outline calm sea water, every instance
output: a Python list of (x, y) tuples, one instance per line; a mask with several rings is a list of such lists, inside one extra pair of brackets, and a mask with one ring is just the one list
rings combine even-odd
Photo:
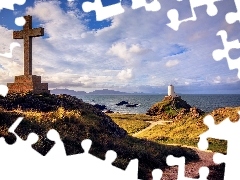
[[(126, 113), (146, 113), (149, 108), (155, 103), (161, 101), (164, 97), (164, 95), (82, 95), (84, 96), (79, 96), (77, 97), (83, 100), (83, 101), (94, 105), (95, 104), (106, 105), (108, 109), (110, 109), (115, 112)], [(240, 94), (238, 95), (194, 95), (190, 94), (192, 95), (181, 95), (182, 99), (192, 106), (198, 107), (199, 108), (206, 112), (210, 112), (215, 109), (221, 107), (233, 107), (240, 106)], [(130, 103), (135, 104), (139, 104), (139, 106), (137, 107), (125, 107), (125, 105), (121, 106), (117, 106), (116, 104), (122, 101), (127, 101)]]

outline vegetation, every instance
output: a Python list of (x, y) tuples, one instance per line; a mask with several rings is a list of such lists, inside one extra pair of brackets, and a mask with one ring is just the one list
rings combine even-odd
[(175, 119), (182, 119), (183, 117), (183, 115), (191, 116), (192, 117), (199, 117), (199, 116), (204, 114), (205, 113), (201, 110), (195, 107), (191, 107), (188, 103), (179, 97), (177, 97), (165, 96), (163, 100), (154, 104), (147, 112), (146, 114), (149, 115), (154, 116), (158, 116), (160, 120), (161, 118), (162, 120)]
[[(90, 153), (102, 159), (105, 159), (105, 153), (109, 150), (117, 151), (118, 157), (113, 164), (120, 168), (125, 169), (131, 159), (137, 158), (139, 161), (139, 178), (144, 179), (150, 179), (152, 170), (156, 168), (160, 168), (163, 170), (166, 166), (166, 157), (170, 154), (178, 157), (181, 156), (185, 156), (187, 162), (199, 160), (197, 154), (192, 150), (188, 148), (184, 148), (177, 146), (172, 146), (164, 145), (144, 139), (135, 138), (127, 134), (126, 131), (121, 128), (113, 122), (111, 118), (89, 104), (83, 102), (72, 97), (66, 96), (57, 96), (45, 95), (37, 96), (28, 94), (26, 98), (22, 97), (18, 98), (11, 96), (3, 100), (5, 104), (0, 103), (2, 107), (0, 110), (0, 136), (4, 137), (9, 143), (14, 143), (14, 136), (8, 132), (8, 129), (18, 116), (23, 116), (24, 119), (15, 131), (22, 139), (26, 139), (29, 133), (34, 132), (39, 135), (39, 141), (32, 147), (44, 155), (48, 152), (54, 143), (47, 139), (46, 134), (51, 129), (55, 129), (59, 132), (61, 139), (64, 143), (67, 154), (75, 154), (84, 152), (81, 146), (82, 139), (91, 139), (93, 142), (89, 153)], [(150, 117), (145, 115), (135, 116), (137, 121), (137, 122), (127, 130), (131, 129), (130, 133), (133, 133), (137, 129), (141, 129), (146, 126)], [(33, 107), (37, 107), (35, 109), (30, 106), (31, 102), (38, 102)], [(133, 128), (138, 123), (141, 124), (138, 128)], [(125, 123), (120, 123), (120, 117), (118, 118), (119, 124), (123, 125)], [(139, 120), (141, 116), (144, 120)], [(40, 110), (44, 107), (44, 111)], [(133, 114), (131, 118), (135, 118)], [(125, 119), (124, 122), (128, 123)]]
[[(89, 153), (90, 153), (104, 160), (105, 154), (110, 149), (117, 152), (118, 157), (113, 164), (120, 168), (125, 169), (131, 159), (139, 158), (139, 178), (144, 179), (150, 179), (152, 170), (160, 167), (163, 171), (166, 166), (166, 157), (171, 154), (177, 157), (185, 156), (187, 162), (199, 160), (194, 150), (188, 148), (182, 147), (182, 145), (197, 146), (198, 138), (201, 133), (207, 131), (207, 127), (203, 123), (203, 119), (206, 114), (198, 116), (193, 116), (189, 113), (185, 114), (179, 118), (165, 119), (163, 120), (172, 120), (172, 122), (165, 122), (164, 125), (157, 125), (150, 129), (138, 135), (139, 139), (131, 136), (133, 134), (144, 129), (150, 125), (150, 121), (159, 121), (162, 116), (153, 116), (141, 114), (123, 114), (115, 113), (106, 115), (91, 105), (83, 102), (75, 97), (62, 95), (61, 96), (51, 95), (34, 95), (29, 94), (6, 97), (0, 100), (0, 137), (4, 137), (8, 144), (14, 143), (16, 139), (14, 135), (8, 132), (8, 129), (19, 115), (25, 117), (21, 124), (17, 127), (16, 132), (22, 139), (26, 139), (30, 132), (34, 132), (39, 135), (40, 140), (33, 146), (37, 151), (44, 155), (48, 152), (53, 145), (51, 141), (46, 138), (47, 132), (51, 129), (56, 129), (59, 133), (61, 138), (64, 143), (67, 154), (75, 154), (84, 152), (81, 146), (82, 139), (91, 139), (93, 143)], [(232, 121), (236, 121), (240, 118), (236, 112), (240, 110), (240, 107), (235, 108), (219, 108), (211, 113), (217, 124), (229, 116)], [(226, 153), (226, 142), (214, 139), (210, 139), (210, 150)], [(172, 109), (168, 109), (166, 105), (164, 109), (171, 114)]]
[[(208, 127), (203, 123), (203, 118), (208, 114), (205, 114), (199, 117), (195, 118), (185, 116), (181, 120), (172, 119), (168, 119), (174, 121), (171, 123), (164, 123), (164, 125), (157, 125), (150, 129), (145, 131), (137, 136), (137, 137), (155, 142), (162, 144), (172, 144), (185, 145), (197, 147), (197, 144), (199, 140), (199, 135), (206, 131), (207, 131)], [(237, 112), (240, 110), (240, 107), (231, 108), (227, 107), (225, 108), (221, 108), (217, 109), (210, 113), (214, 118), (217, 125), (225, 119), (229, 117), (232, 122), (239, 121), (239, 116)], [(226, 141), (222, 140), (213, 139), (209, 138), (209, 149), (215, 152), (219, 152), (226, 153)], [(125, 127), (124, 121), (118, 124), (121, 127)], [(131, 121), (136, 124), (142, 120), (136, 120), (135, 123), (132, 118)], [(123, 120), (126, 115), (128, 118), (128, 115), (121, 114)], [(112, 118), (114, 121), (118, 121), (113, 115)], [(126, 128), (125, 130), (130, 131)]]
[(155, 119), (150, 116), (142, 114), (125, 114), (113, 113), (109, 113), (111, 114), (107, 114), (113, 119), (114, 119), (114, 122), (122, 128), (124, 129), (131, 135), (135, 133), (144, 129), (150, 125), (150, 123), (146, 121), (151, 121)]

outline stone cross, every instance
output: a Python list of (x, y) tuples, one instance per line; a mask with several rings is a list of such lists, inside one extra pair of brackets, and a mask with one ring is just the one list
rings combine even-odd
[(32, 16), (28, 15), (29, 16), (24, 16), (24, 17), (26, 21), (25, 25), (23, 26), (23, 30), (19, 31), (14, 31), (13, 34), (13, 39), (24, 39), (24, 75), (32, 75), (32, 37), (36, 37), (43, 36), (44, 34), (44, 28), (36, 28), (32, 29)]

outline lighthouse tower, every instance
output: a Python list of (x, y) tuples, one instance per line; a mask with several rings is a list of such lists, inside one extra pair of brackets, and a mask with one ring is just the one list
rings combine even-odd
[(174, 91), (174, 86), (173, 85), (169, 85), (168, 88), (168, 96), (176, 97), (177, 96), (175, 92)]

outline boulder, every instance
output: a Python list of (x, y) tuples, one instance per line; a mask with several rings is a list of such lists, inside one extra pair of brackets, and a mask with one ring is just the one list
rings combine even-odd
[(118, 103), (115, 105), (120, 106), (126, 104), (130, 104), (126, 101), (122, 101)]
[(104, 105), (95, 104), (94, 106), (93, 104), (93, 106), (102, 111), (108, 108)]
[(127, 104), (126, 107), (137, 107), (139, 105), (137, 104)]
[(106, 113), (115, 113), (113, 111), (108, 109), (108, 110), (104, 112)]

